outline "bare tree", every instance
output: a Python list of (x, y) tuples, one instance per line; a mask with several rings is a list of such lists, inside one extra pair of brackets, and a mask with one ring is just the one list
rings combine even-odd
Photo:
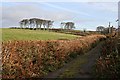
[(19, 22), (20, 23), (20, 27), (22, 28), (26, 28), (30, 25), (27, 24), (29, 24), (29, 20), (28, 19), (24, 19)]
[(96, 32), (97, 31), (101, 33), (103, 32), (105, 28), (103, 26), (99, 26), (96, 28)]
[(67, 24), (65, 22), (61, 22), (60, 27), (61, 25), (61, 29), (65, 29), (65, 27), (63, 27)]
[(44, 31), (46, 27), (48, 29), (52, 27), (54, 21), (50, 20), (45, 20), (36, 18), (32, 18), (30, 19), (23, 19), (23, 20), (18, 23), (20, 23), (20, 27), (23, 28), (28, 28), (26, 27), (34, 29), (36, 28), (37, 29), (41, 29), (42, 24), (44, 28)]
[(30, 28), (33, 28), (34, 30), (36, 23), (36, 18), (31, 18), (33, 19), (29, 19), (29, 24)]
[(61, 22), (61, 27), (65, 29), (74, 29), (75, 27), (73, 22)]
[(48, 20), (47, 19), (45, 25), (47, 29), (48, 31), (52, 26), (54, 21)]

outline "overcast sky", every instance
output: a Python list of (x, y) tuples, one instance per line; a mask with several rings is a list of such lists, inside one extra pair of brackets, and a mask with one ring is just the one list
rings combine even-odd
[(112, 25), (117, 27), (117, 23), (115, 21), (118, 17), (118, 3), (116, 2), (3, 2), (2, 4), (2, 8), (0, 6), (0, 9), (2, 9), (2, 27), (1, 25), (0, 27), (6, 28), (5, 27), (19, 26), (19, 21), (26, 18), (31, 18), (35, 17), (36, 18), (49, 19), (54, 20), (54, 24), (53, 27), (58, 28), (60, 27), (60, 22), (74, 21), (73, 22), (75, 23), (76, 29), (81, 29), (81, 30), (85, 29), (90, 30), (96, 30), (96, 27), (100, 25), (102, 25), (106, 27), (108, 26), (108, 22), (110, 21)]

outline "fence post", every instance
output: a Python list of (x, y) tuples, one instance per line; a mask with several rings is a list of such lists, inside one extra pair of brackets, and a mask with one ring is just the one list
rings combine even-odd
[(118, 3), (118, 36), (117, 47), (118, 53), (120, 57), (120, 0)]

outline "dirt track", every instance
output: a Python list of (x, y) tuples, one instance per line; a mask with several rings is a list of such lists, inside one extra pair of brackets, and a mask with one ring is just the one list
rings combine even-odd
[(93, 74), (92, 73), (95, 62), (97, 58), (99, 58), (100, 53), (102, 45), (104, 42), (100, 42), (97, 46), (89, 51), (90, 52), (85, 53), (85, 55), (82, 55), (78, 56), (78, 57), (67, 64), (62, 68), (53, 72), (50, 73), (43, 78), (60, 78), (58, 77), (65, 78), (92, 78), (93, 76), (92, 77)]

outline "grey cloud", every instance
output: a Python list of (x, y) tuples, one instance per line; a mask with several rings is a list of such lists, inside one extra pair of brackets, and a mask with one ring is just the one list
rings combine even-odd
[(20, 4), (22, 5), (8, 6), (10, 7), (6, 6), (3, 6), (2, 9), (2, 15), (3, 13), (2, 18), (2, 27), (17, 26), (19, 26), (19, 23), (18, 23), (21, 19), (26, 18), (39, 17), (37, 18), (51, 19), (57, 21), (68, 20), (73, 18), (74, 16), (68, 12), (62, 11), (57, 10), (55, 11), (46, 10), (40, 6), (33, 4)]

